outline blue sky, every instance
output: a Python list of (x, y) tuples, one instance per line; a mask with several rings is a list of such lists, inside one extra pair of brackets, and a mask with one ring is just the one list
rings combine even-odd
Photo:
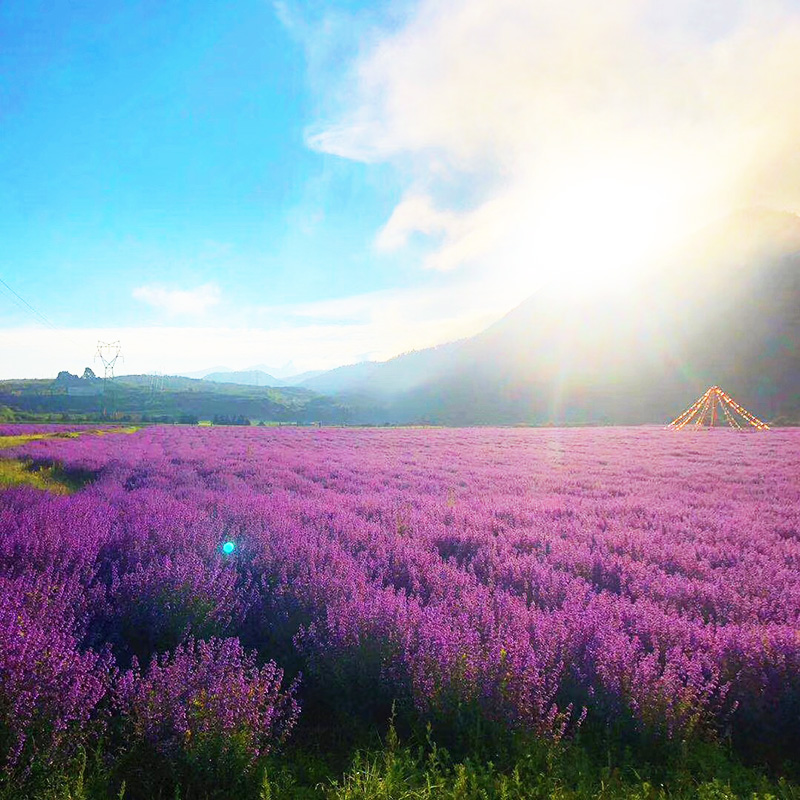
[(620, 279), (658, 245), (740, 205), (760, 204), (798, 211), (800, 113), (792, 99), (800, 74), (800, 10), (797, 2), (678, 0), (672, 4), (620, 1), (600, 15), (588, 0), (434, 0), (398, 2), (69, 2), (23, 2), (0, 4), (0, 278), (48, 321), (46, 325), (6, 287), (0, 285), (0, 377), (50, 375), (90, 364), (97, 339), (120, 339), (129, 372), (184, 372), (217, 365), (294, 364), (300, 369), (326, 368), (365, 358), (380, 358), (475, 333), (546, 283), (570, 290)]
[[(130, 297), (134, 288), (156, 282), (182, 288), (218, 281), (231, 305), (228, 316), (257, 291), (264, 304), (304, 301), (384, 287), (403, 277), (401, 266), (366, 269), (371, 235), (390, 212), (400, 190), (390, 173), (366, 176), (362, 165), (308, 150), (303, 135), (314, 111), (303, 47), (282, 24), (270, 3), (103, 3), (5, 3), (2, 9), (3, 134), (1, 148), (0, 236), (3, 242), (5, 279), (58, 325), (138, 324), (148, 311)], [(7, 301), (3, 317), (25, 321)]]

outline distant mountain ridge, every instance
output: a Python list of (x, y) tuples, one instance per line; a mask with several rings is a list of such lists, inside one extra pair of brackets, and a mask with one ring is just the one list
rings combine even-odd
[(796, 415), (800, 405), (800, 219), (792, 214), (742, 213), (707, 228), (663, 260), (654, 273), (642, 276), (629, 295), (641, 298), (634, 307), (624, 296), (590, 297), (558, 307), (545, 297), (532, 297), (493, 326), (471, 340), (448, 371), (405, 399), (405, 413), (423, 409), (436, 420), (464, 425), (481, 422), (588, 423), (647, 423), (668, 421), (711, 384), (721, 385), (756, 413), (772, 418)]
[(277, 386), (281, 385), (281, 381), (269, 373), (259, 370), (248, 370), (244, 371), (237, 371), (215, 372), (207, 374), (202, 379), (211, 382), (258, 386)]
[(334, 369), (304, 380), (299, 385), (323, 394), (353, 394), (386, 398), (422, 385), (431, 380), (445, 370), (466, 340), (458, 341), (400, 355), (384, 362), (363, 362)]
[(706, 227), (629, 283), (627, 291), (563, 300), (543, 293), (529, 298), (488, 329), (470, 339), (404, 355), (383, 363), (367, 362), (326, 372), (303, 385), (351, 401), (376, 404), (376, 414), (394, 422), (427, 421), (448, 424), (633, 424), (666, 422), (712, 383), (720, 384), (756, 413), (773, 418), (787, 415), (800, 420), (800, 218), (790, 213), (747, 210)]
[(299, 386), (307, 380), (323, 374), (322, 370), (307, 371), (302, 373), (279, 376), (267, 371), (255, 367), (247, 370), (238, 370), (218, 369), (210, 372), (202, 371), (186, 375), (186, 376), (211, 382), (236, 384), (246, 386), (260, 386), (276, 388), (290, 386)]

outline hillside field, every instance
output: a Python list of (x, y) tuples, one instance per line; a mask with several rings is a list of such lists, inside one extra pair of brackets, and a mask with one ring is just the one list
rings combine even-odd
[(0, 426), (0, 539), (0, 798), (219, 798), (316, 797), (339, 798), (798, 798), (800, 790), (800, 429), (745, 433), (722, 429), (677, 432), (656, 428), (308, 429), (156, 426), (137, 430)]

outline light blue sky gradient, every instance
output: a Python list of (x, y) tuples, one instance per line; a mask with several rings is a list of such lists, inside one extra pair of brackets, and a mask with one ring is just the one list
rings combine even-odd
[[(311, 93), (306, 50), (282, 23), (271, 3), (256, 0), (228, 3), (170, 2), (125, 3), (103, 0), (99, 2), (28, 2), (0, 5), (0, 97), (3, 134), (0, 141), (0, 248), (4, 256), (0, 276), (58, 326), (141, 325), (163, 321), (161, 313), (131, 295), (138, 286), (155, 284), (182, 289), (215, 282), (222, 293), (214, 323), (256, 324), (254, 307), (319, 300), (381, 289), (409, 280), (415, 272), (399, 259), (375, 256), (371, 241), (398, 199), (401, 190), (393, 172), (310, 150), (303, 135), (321, 101)], [(1, 293), (3, 326), (22, 325), (35, 320)], [(354, 26), (359, 25), (358, 6), (341, 4)], [(313, 24), (314, 8), (294, 7), (296, 17), (306, 13)]]

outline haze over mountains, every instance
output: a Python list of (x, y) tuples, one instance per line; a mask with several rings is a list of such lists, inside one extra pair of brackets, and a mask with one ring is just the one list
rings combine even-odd
[(297, 381), (298, 385), (357, 407), (359, 418), (395, 422), (428, 421), (448, 424), (637, 423), (660, 422), (673, 417), (712, 383), (720, 384), (746, 405), (768, 418), (796, 417), (800, 404), (800, 218), (792, 214), (748, 209), (710, 226), (654, 264), (648, 265), (621, 285), (583, 290), (578, 285), (571, 294), (543, 291), (531, 297), (491, 327), (472, 338), (402, 355), (383, 363), (367, 362), (342, 367)]
[(273, 387), (290, 386), (297, 386), (303, 384), (307, 380), (323, 373), (320, 371), (310, 371), (281, 378), (260, 369), (242, 370), (244, 371), (229, 370), (212, 372), (204, 375), (203, 380), (221, 383), (228, 383), (252, 386), (269, 386)]
[[(363, 362), (323, 372), (292, 374), (291, 362), (278, 370), (260, 366), (240, 371), (217, 368), (197, 374), (199, 379), (171, 378), (160, 388), (174, 394), (170, 407), (201, 414), (206, 404), (222, 414), (228, 403), (240, 413), (259, 414), (263, 397), (263, 419), (279, 411), (279, 419), (322, 420), (354, 423), (529, 424), (632, 424), (665, 422), (678, 414), (712, 383), (722, 386), (755, 414), (769, 420), (800, 421), (800, 217), (788, 213), (747, 210), (709, 226), (655, 263), (646, 265), (617, 285), (575, 286), (571, 292), (541, 290), (487, 329), (471, 338), (401, 355), (386, 362)], [(150, 377), (122, 376), (119, 383), (144, 388)], [(70, 401), (88, 408), (92, 401), (73, 386)], [(13, 407), (13, 393), (0, 391), (0, 402)], [(58, 402), (50, 399), (36, 406), (53, 410)]]
[(221, 366), (189, 373), (183, 373), (184, 377), (192, 378), (221, 383), (232, 383), (251, 386), (294, 386), (323, 373), (323, 370), (315, 370), (298, 373), (293, 363), (290, 362), (282, 367), (271, 367), (264, 365), (256, 365), (243, 370), (234, 370)]
[(451, 345), (402, 356), (380, 365), (355, 365), (321, 375), (305, 384), (319, 391), (378, 401), (395, 421), (427, 419), (448, 424), (528, 423), (645, 423), (671, 419), (712, 383), (720, 384), (746, 405), (771, 418), (795, 414), (800, 406), (800, 218), (791, 214), (748, 210), (713, 225), (622, 286), (564, 295), (544, 291), (530, 298), (480, 335)]

